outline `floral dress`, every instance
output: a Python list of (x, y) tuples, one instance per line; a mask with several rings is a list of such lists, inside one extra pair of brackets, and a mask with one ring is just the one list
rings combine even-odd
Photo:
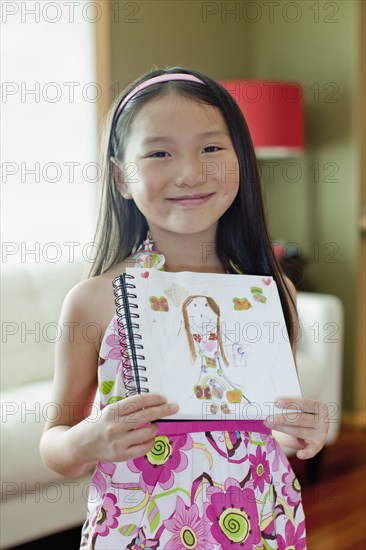
[[(82, 528), (80, 550), (104, 549), (113, 550), (125, 549), (136, 550), (162, 549), (171, 550), (256, 550), (261, 549), (306, 550), (305, 524), (300, 485), (283, 450), (260, 420), (224, 421), (168, 422), (160, 423), (153, 449), (144, 456), (123, 462), (97, 464), (90, 482), (86, 520)], [(118, 337), (116, 315), (105, 332), (100, 351), (98, 378), (101, 408), (127, 396), (122, 377), (123, 356)], [(134, 256), (137, 266), (164, 269), (165, 257), (154, 250), (149, 234)]]

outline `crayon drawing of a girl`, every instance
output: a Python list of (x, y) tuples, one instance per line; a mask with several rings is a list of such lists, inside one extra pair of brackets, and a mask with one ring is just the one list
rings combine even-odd
[(197, 383), (194, 387), (194, 398), (205, 399), (220, 402), (227, 402), (238, 403), (244, 400), (248, 401), (243, 394), (242, 387), (228, 378), (225, 371), (229, 366), (229, 362), (226, 357), (222, 341), (222, 336), (220, 324), (220, 308), (212, 297), (201, 295), (194, 295), (185, 299), (182, 306), (182, 310), (185, 330), (192, 359), (197, 365), (199, 374)]

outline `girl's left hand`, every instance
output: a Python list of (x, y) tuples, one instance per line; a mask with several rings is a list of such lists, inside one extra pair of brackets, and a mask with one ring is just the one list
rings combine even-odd
[(276, 406), (287, 411), (276, 413), (266, 418), (265, 425), (272, 429), (292, 436), (290, 442), (286, 442), (286, 446), (297, 449), (296, 456), (301, 459), (308, 459), (313, 457), (323, 448), (329, 428), (329, 420), (328, 409), (325, 403), (314, 400), (302, 398), (286, 397), (276, 398)]

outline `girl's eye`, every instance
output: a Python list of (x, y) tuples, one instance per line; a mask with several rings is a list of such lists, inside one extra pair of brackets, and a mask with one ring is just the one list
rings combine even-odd
[(148, 158), (165, 158), (165, 155), (168, 155), (168, 153), (164, 151), (160, 151), (153, 153), (149, 155), (148, 154)]
[(223, 149), (217, 146), (208, 146), (203, 149), (205, 150), (209, 149), (213, 150), (211, 149), (216, 149), (216, 151), (208, 151), (209, 152), (217, 152), (218, 150), (222, 150)]

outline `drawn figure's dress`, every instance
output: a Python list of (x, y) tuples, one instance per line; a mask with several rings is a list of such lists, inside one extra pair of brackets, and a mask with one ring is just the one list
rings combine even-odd
[[(296, 478), (285, 454), (261, 420), (252, 421), (170, 422), (160, 423), (154, 448), (146, 455), (127, 462), (97, 464), (90, 483), (87, 517), (82, 530), (80, 550), (101, 549), (161, 549), (174, 550), (237, 549), (244, 550), (273, 549), (284, 550), (289, 547), (298, 550), (306, 550), (305, 523), (299, 482)], [(125, 390), (121, 377), (122, 361), (115, 317), (106, 331), (100, 351), (98, 375), (101, 407), (125, 397)], [(153, 242), (148, 238), (135, 254), (136, 265), (164, 270), (164, 257), (153, 250)]]
[(199, 399), (222, 402), (225, 400), (225, 392), (236, 389), (238, 386), (226, 377), (222, 368), (222, 364), (223, 360), (220, 356), (217, 332), (215, 330), (206, 332), (203, 336), (199, 333), (193, 331), (192, 335), (195, 345), (197, 356), (196, 364), (198, 376), (198, 382), (194, 388), (194, 394)]

